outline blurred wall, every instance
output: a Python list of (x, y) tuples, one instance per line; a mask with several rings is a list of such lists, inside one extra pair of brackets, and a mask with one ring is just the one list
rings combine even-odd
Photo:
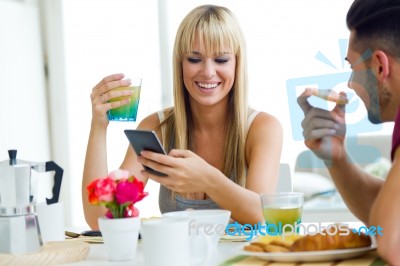
[(40, 161), (50, 159), (50, 144), (46, 96), (44, 63), (41, 38), (39, 9), (36, 1), (23, 1), (0, 0), (0, 96), (1, 100), (0, 109), (0, 161), (8, 158), (7, 149), (18, 149), (18, 158), (27, 160)]
[[(62, 8), (60, 0), (0, 0), (0, 96), (2, 100), (0, 106), (0, 162), (8, 158), (7, 149), (18, 149), (17, 158), (35, 162), (53, 160), (64, 169), (60, 200), (64, 202), (64, 208), (66, 225), (70, 224), (71, 217), (68, 157), (67, 116), (65, 90), (64, 58), (62, 32)], [(39, 174), (32, 172), (32, 187), (38, 186), (38, 201), (44, 201), (46, 197), (51, 197), (53, 173)]]

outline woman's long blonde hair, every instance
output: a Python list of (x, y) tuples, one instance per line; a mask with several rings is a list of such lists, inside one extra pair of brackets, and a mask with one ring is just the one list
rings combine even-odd
[(221, 54), (223, 49), (228, 49), (235, 55), (236, 59), (235, 81), (232, 89), (229, 94), (228, 106), (227, 135), (224, 146), (224, 159), (223, 173), (228, 177), (234, 177), (234, 181), (239, 184), (244, 186), (246, 174), (245, 143), (246, 139), (247, 113), (248, 109), (247, 102), (247, 72), (246, 47), (243, 34), (240, 28), (237, 20), (230, 10), (224, 7), (212, 5), (203, 5), (194, 9), (183, 19), (177, 31), (173, 53), (173, 82), (174, 106), (168, 114), (162, 125), (164, 127), (167, 136), (163, 136), (164, 140), (164, 145), (167, 150), (171, 148), (184, 149), (193, 149), (194, 145), (193, 140), (194, 131), (188, 93), (184, 85), (182, 67), (182, 62), (185, 57), (193, 51), (193, 46), (196, 33), (199, 38), (201, 48), (209, 54)]

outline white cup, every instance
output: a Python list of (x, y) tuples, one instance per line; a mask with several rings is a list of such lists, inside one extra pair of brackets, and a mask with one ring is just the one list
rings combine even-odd
[(45, 203), (38, 203), (35, 205), (42, 239), (43, 242), (56, 241), (61, 241), (65, 240), (65, 234), (64, 211), (64, 206), (63, 202), (60, 202), (48, 205)]
[(162, 217), (162, 218), (143, 221), (141, 229), (141, 233), (144, 252), (145, 266), (160, 266), (158, 265), (168, 266), (206, 265), (205, 262), (209, 259), (212, 252), (212, 245), (208, 238), (203, 235), (202, 241), (204, 246), (206, 247), (202, 254), (195, 256), (194, 253), (194, 248), (193, 239), (189, 234), (188, 230), (189, 226), (189, 220), (184, 218), (176, 218)]
[(209, 209), (207, 210), (189, 210), (164, 213), (162, 217), (178, 218), (182, 218), (189, 219), (189, 224), (188, 231), (189, 235), (193, 238), (195, 249), (194, 256), (204, 255), (204, 241), (201, 241), (202, 236), (204, 235), (212, 245), (212, 252), (209, 257), (211, 257), (217, 249), (218, 243), (220, 239), (225, 232), (227, 226), (229, 222), (231, 212), (227, 210), (215, 209)]

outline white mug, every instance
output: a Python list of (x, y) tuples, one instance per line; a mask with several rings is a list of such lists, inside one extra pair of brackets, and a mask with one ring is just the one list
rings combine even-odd
[(146, 266), (157, 266), (161, 265), (166, 266), (177, 266), (200, 265), (204, 265), (210, 259), (212, 252), (212, 244), (207, 237), (203, 237), (203, 245), (205, 248), (200, 256), (194, 256), (194, 248), (193, 237), (191, 237), (188, 231), (189, 225), (189, 219), (181, 218), (175, 218), (164, 217), (160, 218), (143, 221), (141, 229), (141, 233), (144, 252), (144, 260)]
[(212, 257), (217, 249), (219, 240), (225, 232), (227, 226), (229, 222), (231, 212), (229, 210), (213, 209), (205, 210), (189, 210), (179, 211), (164, 213), (162, 217), (175, 218), (183, 218), (189, 220), (188, 229), (187, 228), (188, 233), (193, 240), (194, 250), (194, 256), (199, 256), (204, 254), (204, 241), (201, 239), (204, 237), (211, 243), (212, 247), (212, 253), (208, 255)]
[(54, 241), (61, 241), (65, 240), (65, 234), (64, 211), (64, 206), (63, 202), (60, 202), (48, 205), (44, 203), (37, 203), (35, 206), (38, 219), (39, 226), (42, 239), (43, 242)]

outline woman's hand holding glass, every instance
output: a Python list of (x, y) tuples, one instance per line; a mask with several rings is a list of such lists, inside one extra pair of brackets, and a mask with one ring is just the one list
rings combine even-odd
[(132, 94), (132, 90), (112, 90), (119, 87), (128, 87), (132, 82), (128, 79), (123, 79), (125, 74), (114, 74), (104, 77), (92, 90), (91, 96), (92, 108), (92, 126), (93, 123), (102, 125), (107, 126), (109, 122), (107, 115), (107, 111), (111, 109), (116, 108), (129, 103), (129, 98), (119, 101), (111, 102), (107, 102), (111, 99), (124, 96), (129, 96)]

